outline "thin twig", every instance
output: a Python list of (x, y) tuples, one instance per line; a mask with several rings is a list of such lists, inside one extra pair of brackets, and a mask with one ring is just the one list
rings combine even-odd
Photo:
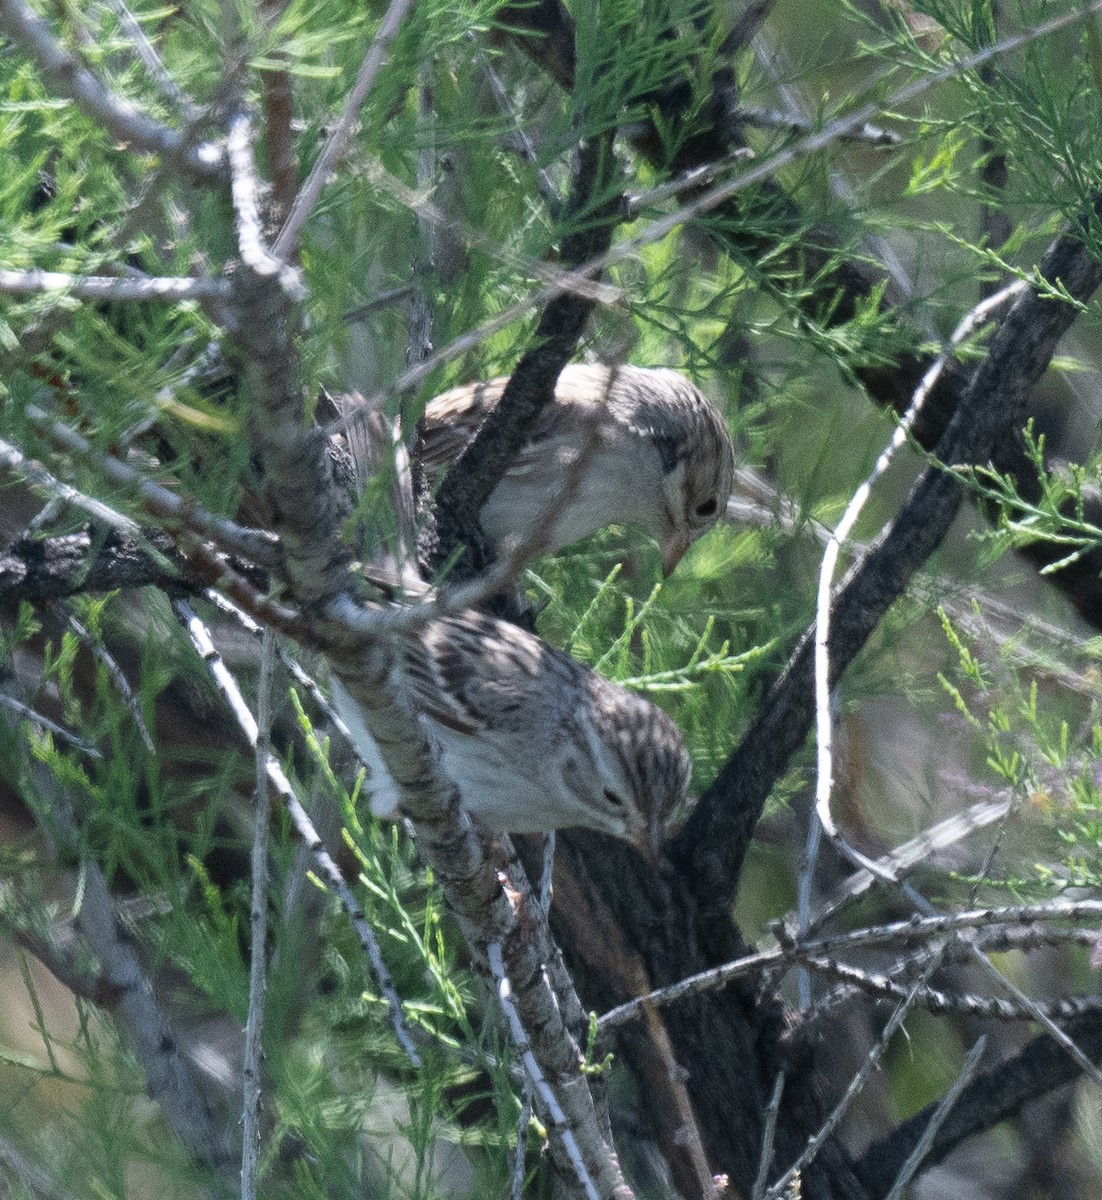
[(92, 517), (129, 538), (139, 538), (141, 533), (139, 525), (133, 520), (97, 499), (88, 496), (58, 479), (37, 461), (29, 458), (19, 449), (10, 443), (0, 439), (0, 461), (31, 484), (47, 492), (53, 500), (57, 500), (86, 512)]
[(116, 691), (129, 713), (147, 750), (151, 755), (156, 753), (156, 748), (141, 711), (139, 702), (120, 666), (100, 639), (92, 636), (65, 604), (54, 602), (51, 606), (55, 613), (63, 617), (76, 636), (86, 648), (102, 665), (108, 673)]
[(394, 195), (404, 207), (415, 213), (419, 221), (437, 231), (447, 231), (528, 277), (558, 289), (555, 294), (574, 294), (604, 304), (612, 304), (624, 299), (624, 289), (610, 283), (588, 277), (576, 270), (564, 269), (521, 253), (499, 239), (489, 235), (463, 221), (454, 214), (444, 211), (429, 198), (429, 189), (422, 187), (418, 190), (410, 187), (388, 171), (375, 159), (360, 165), (360, 173), (373, 185)]
[(861, 868), (840, 884), (832, 896), (819, 910), (803, 931), (805, 936), (822, 927), (846, 905), (865, 894), (886, 875), (899, 880), (919, 865), (928, 861), (934, 853), (957, 843), (967, 836), (1009, 816), (1014, 804), (1014, 796), (1002, 800), (980, 802), (939, 822), (876, 860), (877, 866), (884, 874), (879, 875)]
[(845, 948), (892, 942), (903, 944), (925, 941), (932, 937), (973, 929), (988, 929), (1005, 924), (1020, 925), (1056, 921), (1076, 921), (1102, 918), (1102, 900), (1083, 899), (1072, 901), (1053, 901), (1037, 904), (998, 906), (946, 914), (936, 912), (903, 920), (837, 934), (811, 942), (794, 943), (799, 949), (829, 952)]
[[(564, 200), (556, 189), (545, 168), (540, 165), (536, 148), (521, 119), (513, 102), (492, 63), (481, 46), (476, 45), (474, 59), (489, 87), (499, 110), (512, 126), (509, 139), (514, 150), (522, 159), (534, 168), (537, 188), (554, 220), (559, 214)], [(474, 42), (475, 35), (472, 31), (468, 36)]]
[[(979, 995), (945, 992), (928, 986), (921, 989), (914, 1002), (932, 1013), (951, 1013), (1004, 1022), (1035, 1021), (1039, 1019), (1064, 1021), (1087, 1012), (1102, 1010), (1102, 996), (1065, 997), (1050, 1001), (1035, 1001), (1030, 999), (1024, 1004)], [(887, 975), (864, 971), (833, 959), (801, 954), (798, 960), (812, 970), (845, 983), (845, 989), (814, 1009), (815, 1017), (821, 1017), (825, 1011), (857, 992), (876, 997), (898, 1000), (908, 994), (908, 986)], [(906, 965), (908, 971), (914, 968), (912, 959)], [(924, 950), (923, 956), (935, 951)], [(942, 954), (944, 947), (935, 952)]]
[(874, 1045), (870, 1049), (863, 1064), (854, 1075), (841, 1098), (793, 1164), (765, 1193), (764, 1200), (778, 1200), (788, 1185), (814, 1158), (841, 1121), (852, 1102), (860, 1092), (872, 1071), (877, 1067), (890, 1041), (912, 1006), (919, 989), (940, 962), (939, 957), (934, 957), (920, 980), (916, 982), (907, 998), (897, 1006)]
[(177, 107), (185, 121), (190, 122), (200, 117), (203, 109), (180, 88), (166, 68), (157, 50), (147, 37), (139, 22), (123, 0), (105, 0), (118, 19), (121, 30), (129, 39), (135, 52), (143, 63), (151, 78), (165, 97)]
[[(0, 0), (0, 30), (34, 59), (47, 84), (54, 93), (71, 98), (88, 117), (110, 134), (112, 138), (134, 150), (172, 155), (180, 149), (183, 140), (180, 133), (151, 119), (133, 104), (119, 98), (59, 44), (44, 19), (39, 17), (21, 0)], [(222, 164), (222, 150), (216, 145), (208, 143), (188, 150), (184, 162), (190, 172), (209, 179), (216, 175)]]
[(769, 1103), (766, 1110), (763, 1128), (761, 1154), (752, 1192), (752, 1200), (762, 1200), (773, 1156), (773, 1149), (775, 1134), (785, 1082), (785, 1073), (782, 1071), (777, 1074)]
[[(788, 122), (792, 133), (807, 136), (815, 132), (815, 124), (806, 117), (807, 106), (803, 104), (795, 87), (777, 77), (792, 78), (792, 72), (783, 52), (775, 46), (767, 46), (766, 35), (760, 32), (754, 41), (758, 62), (774, 81), (788, 114)], [(913, 281), (888, 239), (873, 231), (867, 233), (863, 239), (872, 257), (883, 265), (903, 296), (910, 297), (914, 289)], [(852, 184), (842, 170), (832, 164), (826, 173), (832, 193), (851, 211), (859, 206)], [(841, 140), (854, 140), (873, 130), (880, 137), (868, 139), (888, 144), (892, 136), (866, 122), (859, 127), (851, 127), (840, 135)], [(927, 334), (933, 336), (935, 331), (932, 322), (924, 313)]]
[[(437, 210), (426, 202), (425, 206), (413, 206), (418, 236), (411, 263), (411, 274), (414, 282), (408, 307), (408, 339), (405, 359), (407, 367), (422, 362), (432, 352), (433, 316), (429, 297), (444, 280), (434, 280), (440, 266), (439, 260), (447, 219), (441, 224), (436, 221)], [(418, 139), (421, 144), (416, 157), (416, 183), (420, 193), (425, 197), (435, 189), (438, 168), (435, 135), (436, 118), (431, 79), (436, 64), (427, 61), (419, 66), (418, 109)]]
[(554, 1089), (546, 1079), (514, 1002), (511, 983), (506, 972), (500, 943), (492, 940), (487, 946), (487, 960), (497, 988), (497, 994), (509, 1029), (511, 1041), (520, 1053), (526, 1076), (535, 1094), (540, 1098), (545, 1112), (555, 1124), (578, 1181), (589, 1200), (600, 1200), (600, 1194), (587, 1168), (572, 1129), (560, 1105)]
[(344, 154), (350, 141), (359, 111), (385, 61), (387, 48), (416, 0), (392, 0), (366, 54), (340, 117), (331, 127), (325, 145), (302, 187), (273, 247), (275, 256), (285, 261), (291, 260), (301, 228), (321, 193), (336, 163)]
[[(817, 127), (813, 122), (791, 112), (782, 113), (754, 106), (739, 105), (731, 114), (731, 119), (743, 124), (759, 128), (776, 130), (795, 135), (805, 136), (814, 132)], [(897, 132), (866, 123), (841, 135), (843, 139), (868, 143), (881, 147), (895, 147), (903, 141)], [(786, 100), (791, 97), (791, 89), (783, 88)]]
[(1102, 901), (1084, 900), (1036, 905), (998, 907), (951, 914), (934, 914), (848, 932), (810, 941), (787, 941), (778, 947), (758, 952), (693, 975), (635, 998), (607, 1011), (598, 1018), (598, 1027), (602, 1029), (640, 1017), (645, 1005), (663, 1006), (697, 991), (718, 989), (740, 976), (772, 970), (785, 963), (818, 955), (832, 955), (842, 950), (886, 943), (905, 944), (909, 941), (923, 942), (942, 935), (968, 929), (989, 929), (1002, 924), (1026, 925), (1037, 922), (1102, 918)]
[(545, 913), (549, 912), (553, 894), (553, 872), (556, 843), (556, 830), (551, 830), (543, 835), (543, 846), (542, 863), (538, 891), (538, 896), (541, 907)]
[(1060, 1028), (1038, 1002), (1029, 997), (1001, 971), (992, 962), (979, 948), (966, 941), (966, 945), (974, 961), (1042, 1026), (1054, 1040), (1072, 1059), (1089, 1079), (1102, 1087), (1102, 1069), (1092, 1061), (1066, 1032)]
[[(814, 676), (817, 754), (815, 804), (807, 830), (805, 853), (799, 873), (796, 922), (801, 936), (810, 924), (811, 891), (822, 831), (853, 864), (883, 879), (894, 882), (876, 863), (842, 839), (830, 810), (833, 781), (833, 721), (831, 709), (829, 645), (833, 577), (842, 547), (855, 525), (878, 479), (882, 477), (903, 445), (954, 348), (1005, 300), (1006, 296), (989, 298), (971, 311), (959, 325), (945, 351), (925, 374), (908, 408), (866, 480), (858, 487), (829, 539), (821, 561), (817, 592), (814, 637)], [(801, 1005), (806, 1008), (810, 1002), (809, 977), (801, 972), (799, 983)]]
[(57, 740), (72, 747), (88, 757), (102, 760), (103, 756), (95, 746), (47, 718), (19, 700), (5, 693), (0, 693), (0, 705), (28, 721), (34, 726), (44, 732), (48, 733)]
[(375, 312), (395, 304), (410, 297), (415, 290), (413, 284), (403, 284), (377, 293), (372, 299), (344, 311), (341, 318), (343, 322), (350, 323), (361, 321)]
[[(821, 561), (817, 594), (814, 651), (814, 673), (817, 753), (815, 815), (822, 829), (839, 850), (856, 865), (889, 882), (896, 882), (877, 863), (848, 844), (840, 835), (830, 810), (833, 780), (832, 723), (830, 708), (830, 672), (829, 649), (832, 581), (842, 547), (856, 523), (876, 481), (883, 476), (898, 451), (906, 442), (908, 433), (955, 349), (1012, 296), (1025, 290), (1023, 281), (1016, 281), (1006, 288), (975, 306), (957, 326), (946, 349), (926, 372), (908, 408), (868, 477), (856, 491), (832, 534)], [(800, 931), (808, 925), (809, 887), (805, 886), (798, 916)], [(808, 860), (814, 862), (814, 845), (819, 833), (814, 818), (808, 836)]]
[(242, 1068), (243, 1139), (240, 1200), (256, 1200), (260, 1139), (260, 1109), (264, 1005), (266, 984), (269, 887), (268, 860), (270, 801), (268, 762), (271, 757), (270, 730), (275, 634), (267, 630), (262, 646), (257, 705), (257, 733), (254, 747), (256, 794), (251, 853), (250, 952), (249, 997)]
[(689, 190), (698, 189), (713, 183), (717, 176), (754, 157), (753, 151), (745, 147), (740, 147), (733, 150), (726, 156), (713, 162), (690, 168), (677, 176), (642, 193), (630, 193), (624, 196), (624, 212), (626, 219), (635, 220), (643, 209)]
[[(276, 653), (281, 663), (291, 676), (309, 695), (316, 705), (333, 724), (341, 725), (340, 718), (319, 685), (286, 650), (283, 646), (276, 643)], [(206, 600), (239, 623), (245, 630), (260, 641), (265, 637), (266, 627), (257, 622), (245, 611), (219, 592), (209, 588), (203, 595)]]
[[(861, 991), (898, 999), (900, 992), (893, 991), (902, 979), (910, 980), (932, 950), (924, 946), (917, 952), (899, 959), (890, 971), (879, 977), (861, 971), (861, 979), (844, 983), (818, 1000), (805, 1015), (799, 1030), (792, 1035), (801, 1041), (818, 1021)], [(1093, 946), (1097, 939), (1097, 929), (1054, 930), (1028, 927), (1014, 930), (996, 929), (975, 934), (976, 945), (986, 952), (1004, 953), (1019, 948), (1027, 952), (1042, 945), (1072, 942), (1080, 946)], [(959, 1012), (991, 1019), (1013, 1021), (1032, 1018), (1031, 1014), (1006, 1001), (962, 993), (946, 994), (927, 988), (919, 999), (930, 1011)], [(1043, 1005), (1048, 1014), (1058, 1019), (1097, 1007), (1093, 998), (1080, 998)], [(830, 960), (822, 968), (825, 974), (847, 979), (854, 969)], [(968, 954), (958, 945), (947, 948), (946, 961), (957, 961)], [(882, 990), (876, 986), (878, 979), (888, 985)]]
[[(1006, 147), (1001, 137), (1000, 122), (994, 111), (988, 109), (979, 145), (980, 181), (987, 191), (979, 213), (979, 242), (989, 250), (998, 253), (1010, 238), (1013, 227), (1006, 195), (1008, 176)], [(994, 62), (980, 67), (979, 78), (984, 88), (995, 89), (997, 73)], [(988, 17), (992, 34), (996, 34), (1002, 22), (998, 0), (991, 0)], [(998, 280), (980, 280), (981, 294), (986, 295), (998, 289)]]
[[(370, 964), (379, 990), (387, 1002), (396, 1039), (413, 1066), (420, 1067), (421, 1059), (414, 1045), (403, 1013), (401, 1001), (364, 912), (320, 838), (279, 763), (269, 754), (264, 765), (269, 779), (280, 795), (299, 836), (312, 853), (322, 878), (334, 891), (351, 920)], [(174, 601), (174, 608), (192, 640), (198, 653), (208, 667), (251, 746), (255, 747), (258, 730), (256, 722), (248, 708), (232, 675), (222, 661), (203, 623), (185, 601)]]
[(901, 1200), (903, 1191), (920, 1168), (932, 1145), (940, 1128), (954, 1107), (964, 1089), (974, 1076), (987, 1044), (987, 1036), (980, 1036), (968, 1053), (957, 1077), (945, 1094), (928, 1123), (919, 1142), (905, 1161), (884, 1200)]

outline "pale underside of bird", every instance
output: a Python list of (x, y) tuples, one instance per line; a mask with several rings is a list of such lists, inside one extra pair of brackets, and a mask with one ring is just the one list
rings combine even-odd
[[(686, 795), (692, 765), (674, 721), (649, 701), (610, 682), (532, 634), (495, 618), (469, 612), (437, 621), (401, 641), (402, 672), (426, 731), (440, 750), (442, 771), (457, 785), (463, 804), (494, 832), (530, 833), (577, 826), (592, 828), (628, 840), (651, 858), (658, 852), (666, 819)], [(397, 817), (400, 799), (354, 697), (355, 681), (333, 677), (333, 701), (371, 775), (366, 783), (375, 815)]]
[[(543, 530), (541, 551), (554, 551), (610, 524), (638, 524), (659, 541), (664, 571), (668, 574), (695, 540), (713, 526), (726, 509), (734, 468), (733, 446), (722, 414), (687, 378), (672, 369), (571, 364), (562, 369), (552, 401), (540, 413), (526, 443), (480, 511), (481, 526), (500, 553), (509, 544), (529, 545), (570, 479), (572, 486), (550, 528)], [(432, 486), (465, 448), (504, 392), (507, 378), (454, 388), (429, 402), (415, 451)], [(587, 458), (573, 477), (571, 466)]]

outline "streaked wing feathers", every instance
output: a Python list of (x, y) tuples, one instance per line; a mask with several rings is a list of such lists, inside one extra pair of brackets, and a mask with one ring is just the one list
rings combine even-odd
[(435, 483), (446, 468), (458, 458), (487, 416), (498, 403), (508, 381), (506, 376), (485, 382), (456, 387), (432, 400), (427, 407), (418, 431), (417, 453), (430, 485)]
[[(405, 661), (406, 676), (419, 707), (430, 719), (455, 732), (473, 735), (516, 732), (545, 726), (550, 714), (562, 706), (568, 713), (585, 669), (527, 632), (472, 612), (434, 622), (419, 639), (407, 642)], [(540, 680), (537, 687), (517, 686), (524, 677)]]
[[(461, 454), (503, 395), (508, 377), (499, 377), (486, 382), (460, 386), (442, 394), (430, 402), (419, 428), (416, 455), (421, 463), (430, 486), (436, 486), (444, 472)], [(578, 412), (585, 408), (604, 408), (603, 399), (595, 400), (593, 390), (584, 388), (576, 375), (587, 368), (567, 367), (559, 378), (554, 402), (543, 409), (530, 432), (528, 442), (508, 469), (509, 475), (523, 474), (544, 463), (547, 441), (562, 436), (572, 444), (577, 440), (576, 434), (571, 435), (569, 423), (576, 421)], [(562, 429), (565, 420), (569, 428)]]

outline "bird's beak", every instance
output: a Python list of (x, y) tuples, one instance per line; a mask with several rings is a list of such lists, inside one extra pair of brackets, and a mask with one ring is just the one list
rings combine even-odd
[(675, 531), (663, 538), (660, 544), (663, 574), (664, 577), (669, 577), (680, 561), (691, 544), (691, 539), (680, 533)]
[(664, 829), (662, 823), (652, 818), (648, 819), (640, 813), (623, 836), (649, 865), (657, 869), (660, 861), (660, 852), (664, 837)]
[(649, 835), (649, 842), (650, 860), (656, 864), (663, 860), (663, 848), (666, 830), (664, 822), (656, 817), (650, 822)]
[(645, 832), (635, 840), (634, 844), (645, 862), (657, 873), (664, 873), (668, 868), (668, 863), (663, 853), (663, 849), (665, 841), (665, 830), (664, 823), (658, 818), (649, 821)]

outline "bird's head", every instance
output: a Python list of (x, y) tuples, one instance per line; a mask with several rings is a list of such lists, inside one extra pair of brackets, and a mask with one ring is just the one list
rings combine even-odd
[[(667, 714), (641, 697), (616, 688), (615, 694), (597, 695), (594, 710), (600, 714), (594, 758), (595, 769), (589, 777), (590, 800), (585, 824), (631, 842), (648, 861), (657, 862), (668, 817), (687, 797), (692, 763), (675, 723)], [(604, 692), (607, 687), (601, 680), (597, 691)]]
[(731, 491), (734, 468), (734, 452), (727, 426), (717, 409), (697, 390), (686, 383), (679, 406), (679, 419), (674, 433), (656, 432), (655, 440), (662, 463), (662, 487), (663, 509), (658, 535), (664, 575), (669, 576), (691, 544), (712, 527), (725, 512)]

